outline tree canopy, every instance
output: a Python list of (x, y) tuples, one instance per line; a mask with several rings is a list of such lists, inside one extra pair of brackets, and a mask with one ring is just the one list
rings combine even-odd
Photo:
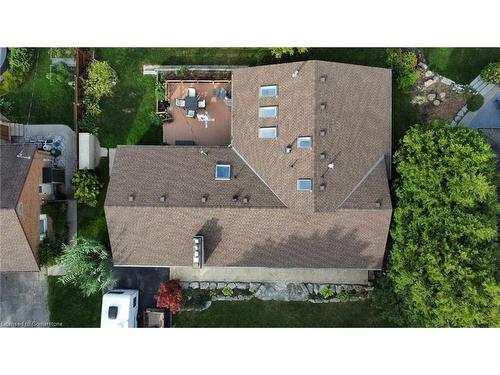
[(376, 297), (378, 302), (385, 309), (387, 317), (397, 324), (404, 326), (437, 327), (472, 327), (499, 326), (500, 297), (498, 284), (495, 277), (497, 247), (495, 243), (497, 236), (495, 169), (495, 156), (482, 135), (474, 129), (455, 127), (436, 121), (426, 126), (417, 125), (407, 132), (395, 157), (396, 169), (399, 177), (396, 183), (395, 195), (397, 200), (392, 231), (393, 246), (389, 256), (388, 268)]
[(98, 180), (94, 173), (88, 170), (79, 170), (74, 173), (71, 183), (75, 186), (74, 197), (78, 202), (94, 207), (97, 205), (99, 195), (104, 184)]

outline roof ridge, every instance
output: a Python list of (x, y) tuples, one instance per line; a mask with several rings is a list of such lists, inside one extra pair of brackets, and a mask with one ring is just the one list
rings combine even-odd
[(363, 185), (363, 184), (366, 180), (380, 163), (381, 161), (385, 160), (385, 154), (382, 154), (382, 155), (374, 164), (362, 178), (354, 187), (351, 191), (337, 207), (337, 208), (341, 208), (341, 207), (352, 195), (359, 187)]
[(274, 191), (267, 183), (256, 171), (247, 161), (237, 150), (234, 146), (235, 145), (230, 144), (228, 147), (235, 152), (235, 153), (252, 171), (264, 184), (276, 197), (284, 206), (284, 207), (288, 208), (288, 207), (285, 203)]

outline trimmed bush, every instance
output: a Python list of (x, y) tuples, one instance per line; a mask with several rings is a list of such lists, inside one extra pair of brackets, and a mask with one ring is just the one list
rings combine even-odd
[(222, 294), (227, 297), (230, 297), (234, 295), (234, 293), (233, 289), (227, 286), (222, 289)]
[(473, 112), (478, 110), (482, 106), (484, 102), (484, 98), (482, 95), (479, 94), (473, 95), (467, 99), (467, 107), (469, 111)]
[(495, 62), (497, 63), (491, 63), (486, 66), (481, 72), (480, 75), (483, 80), (487, 82), (496, 84), (500, 84), (500, 62)]
[(332, 298), (335, 294), (335, 292), (329, 287), (322, 289), (319, 294), (325, 299), (327, 299)]

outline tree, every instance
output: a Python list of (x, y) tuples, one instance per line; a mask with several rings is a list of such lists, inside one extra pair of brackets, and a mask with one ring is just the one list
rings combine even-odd
[(302, 47), (283, 47), (281, 48), (270, 48), (270, 51), (273, 56), (277, 59), (279, 59), (286, 55), (292, 56), (296, 53), (301, 54), (308, 52), (308, 48)]
[(500, 290), (495, 278), (495, 256), (498, 251), (494, 243), (497, 238), (496, 191), (494, 182), (495, 166), (495, 157), (489, 145), (480, 133), (470, 128), (452, 127), (448, 124), (435, 121), (426, 126), (416, 125), (407, 132), (402, 141), (400, 149), (395, 154), (396, 169), (399, 176), (395, 191), (397, 205), (394, 214), (394, 223), (391, 233), (393, 244), (389, 257), (388, 268), (375, 296), (385, 315), (396, 324), (404, 326), (435, 327), (480, 327), (500, 325)]
[(30, 70), (32, 61), (31, 51), (26, 48), (9, 48), (9, 65), (11, 69), (22, 74), (26, 73)]
[(116, 74), (106, 61), (100, 61), (94, 60), (89, 66), (87, 72), (88, 78), (83, 81), (84, 95), (92, 102), (98, 102), (103, 97), (112, 95), (113, 91), (112, 89), (116, 82)]
[(104, 289), (109, 289), (114, 287), (116, 283), (116, 279), (114, 278), (109, 260), (109, 252), (103, 245), (96, 241), (82, 238), (78, 238), (74, 243), (63, 245), (63, 252), (59, 260), (66, 273), (59, 280), (64, 284), (70, 283), (80, 288), (84, 295), (88, 296)]
[(97, 204), (100, 191), (103, 187), (103, 183), (99, 182), (97, 178), (94, 173), (88, 170), (77, 170), (72, 179), (72, 184), (75, 188), (74, 195), (75, 199), (80, 203), (86, 204), (94, 208)]
[(481, 72), (480, 75), (483, 80), (490, 83), (496, 84), (500, 84), (500, 62), (495, 62), (497, 63), (491, 63), (486, 66)]
[(162, 308), (169, 308), (173, 315), (180, 311), (184, 301), (184, 294), (182, 288), (180, 287), (179, 280), (174, 279), (160, 284), (159, 290), (155, 296), (157, 303), (157, 307)]

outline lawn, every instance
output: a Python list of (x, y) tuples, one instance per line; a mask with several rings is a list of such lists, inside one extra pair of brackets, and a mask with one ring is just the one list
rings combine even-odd
[(254, 299), (250, 301), (234, 302), (214, 302), (209, 309), (199, 312), (182, 312), (175, 315), (173, 320), (174, 326), (179, 328), (198, 327), (234, 327), (297, 327), (309, 327), (313, 328), (330, 327), (390, 327), (380, 316), (377, 311), (369, 302), (358, 302), (315, 304), (307, 302), (290, 302), (262, 301)]
[(100, 327), (100, 314), (102, 299), (102, 295), (98, 293), (86, 298), (78, 288), (71, 285), (64, 285), (59, 282), (57, 276), (48, 276), (48, 302), (50, 314), (50, 320), (53, 322), (58, 322), (62, 323), (62, 327), (70, 327), (74, 328), (87, 327)]
[(50, 69), (49, 48), (39, 48), (35, 50), (33, 67), (23, 86), (16, 92), (7, 94), (5, 98), (12, 104), (12, 108), (9, 113), (4, 113), (10, 120), (21, 123), (40, 124), (64, 124), (73, 128), (73, 112), (74, 92), (73, 88), (66, 84), (60, 83), (52, 83), (45, 77)]
[(431, 69), (461, 84), (469, 84), (480, 72), (484, 66), (491, 62), (500, 62), (500, 48), (424, 48), (424, 54), (428, 62)]

